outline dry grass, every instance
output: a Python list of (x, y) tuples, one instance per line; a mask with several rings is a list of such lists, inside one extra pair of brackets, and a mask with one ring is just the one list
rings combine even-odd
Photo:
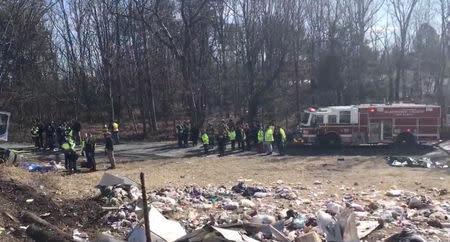
[[(396, 168), (388, 166), (383, 158), (369, 157), (353, 157), (347, 158), (343, 161), (338, 161), (336, 157), (310, 157), (305, 159), (298, 157), (262, 157), (252, 156), (248, 157), (232, 156), (221, 158), (213, 156), (210, 157), (157, 160), (120, 164), (117, 169), (108, 172), (128, 177), (138, 182), (140, 172), (144, 172), (146, 176), (146, 183), (150, 189), (159, 187), (169, 184), (176, 186), (182, 186), (194, 184), (205, 186), (209, 184), (231, 186), (236, 184), (239, 179), (250, 179), (251, 183), (269, 185), (279, 180), (292, 184), (301, 184), (308, 187), (313, 186), (314, 181), (318, 180), (323, 183), (321, 189), (327, 193), (335, 193), (339, 186), (352, 186), (356, 189), (365, 189), (373, 187), (379, 190), (384, 190), (394, 187), (411, 191), (435, 188), (450, 190), (448, 171), (444, 170), (413, 168)], [(25, 172), (21, 168), (11, 167), (3, 167), (1, 173), (3, 179), (7, 178), (33, 187), (38, 185), (47, 187), (48, 191), (66, 198), (73, 198), (81, 196), (92, 196), (96, 194), (96, 186), (105, 170), (92, 173), (84, 173), (72, 175), (63, 175), (59, 173), (50, 173), (42, 174)], [(354, 186), (355, 182), (359, 185)]]

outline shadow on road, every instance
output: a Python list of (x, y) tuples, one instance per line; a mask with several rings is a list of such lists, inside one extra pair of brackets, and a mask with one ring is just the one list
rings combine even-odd
[(309, 146), (305, 146), (294, 144), (289, 144), (286, 149), (286, 154), (294, 156), (422, 156), (432, 152), (438, 150), (437, 148), (430, 146), (420, 145), (412, 149), (402, 149), (396, 148), (392, 146), (372, 146), (352, 147), (330, 148), (325, 148)]

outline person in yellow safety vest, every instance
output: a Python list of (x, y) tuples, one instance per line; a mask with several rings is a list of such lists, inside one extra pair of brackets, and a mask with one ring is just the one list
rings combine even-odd
[(277, 126), (275, 130), (275, 140), (280, 157), (281, 156), (285, 154), (285, 148), (286, 136), (285, 132), (281, 127)]
[(210, 143), (208, 134), (207, 133), (205, 130), (202, 130), (202, 132), (201, 139), (203, 144), (205, 155), (208, 155), (209, 143)]
[(70, 126), (66, 126), (65, 131), (65, 136), (73, 137), (73, 131), (71, 127)]
[(274, 127), (273, 125), (269, 125), (265, 133), (265, 140), (267, 151), (267, 155), (271, 155), (273, 151), (273, 146), (274, 138), (273, 133), (274, 135)]
[(259, 129), (257, 134), (258, 148), (258, 153), (263, 153), (264, 151), (264, 144), (263, 146), (264, 140), (264, 132), (261, 126), (259, 126)]
[(40, 147), (39, 140), (39, 129), (37, 125), (34, 125), (31, 129), (31, 136), (33, 141), (35, 145), (35, 148), (39, 148)]
[(63, 149), (65, 157), (65, 168), (70, 172), (74, 171), (75, 173), (77, 170), (76, 165), (76, 161), (78, 157), (75, 150), (75, 143), (71, 137), (70, 136), (66, 136), (66, 138), (64, 142), (61, 146), (62, 150)]
[(234, 128), (231, 128), (228, 132), (228, 136), (230, 140), (231, 146), (231, 148), (234, 152), (235, 148), (236, 136), (236, 132)]
[(119, 125), (116, 121), (112, 123), (112, 137), (114, 141), (115, 145), (119, 144), (119, 134), (118, 136), (119, 130)]

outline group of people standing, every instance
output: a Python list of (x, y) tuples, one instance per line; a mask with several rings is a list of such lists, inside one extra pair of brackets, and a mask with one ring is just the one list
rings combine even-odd
[(184, 122), (186, 123), (180, 124), (179, 123), (176, 127), (176, 134), (178, 142), (178, 145), (180, 148), (189, 146), (189, 141), (191, 141), (193, 146), (197, 146), (198, 142), (199, 133), (199, 129), (198, 128), (194, 126), (191, 128), (189, 123)]
[[(37, 119), (33, 122), (31, 130), (31, 136), (36, 149), (57, 150), (62, 150), (64, 154), (65, 166), (66, 170), (70, 173), (79, 171), (77, 168), (77, 161), (80, 155), (85, 156), (86, 158), (87, 167), (92, 171), (97, 171), (95, 157), (96, 143), (91, 133), (86, 133), (82, 139), (81, 136), (81, 123), (75, 120), (70, 122), (61, 122), (58, 126), (52, 121), (45, 124)], [(116, 168), (114, 154), (114, 143), (118, 143), (118, 126), (117, 122), (110, 122), (112, 123), (109, 127), (105, 125), (106, 129), (102, 129), (105, 145), (105, 154), (108, 158), (111, 164), (110, 168), (112, 169)], [(79, 153), (77, 152), (77, 147), (79, 147)]]
[(230, 144), (231, 151), (235, 151), (237, 149), (242, 151), (251, 150), (252, 146), (256, 146), (258, 153), (262, 153), (267, 152), (268, 155), (271, 155), (273, 151), (273, 145), (276, 145), (280, 155), (285, 155), (286, 134), (283, 128), (273, 125), (268, 125), (264, 131), (263, 126), (257, 123), (250, 125), (246, 122), (240, 121), (236, 123), (231, 119), (227, 122), (223, 119), (216, 127), (210, 122), (200, 132), (196, 127), (190, 128), (188, 123), (181, 124), (177, 125), (177, 135), (179, 147), (188, 147), (188, 141), (191, 140), (193, 146), (197, 146), (197, 141), (200, 137), (203, 145), (205, 154), (209, 154), (210, 150), (214, 149), (217, 142), (217, 149), (220, 156), (224, 156), (227, 144)]
[(60, 148), (65, 141), (65, 137), (69, 136), (73, 137), (74, 141), (78, 145), (80, 145), (81, 141), (80, 137), (81, 125), (78, 121), (74, 120), (69, 122), (61, 122), (57, 124), (53, 121), (46, 122), (42, 122), (38, 119), (34, 119), (31, 131), (31, 136), (36, 149), (43, 149), (52, 150), (55, 148)]

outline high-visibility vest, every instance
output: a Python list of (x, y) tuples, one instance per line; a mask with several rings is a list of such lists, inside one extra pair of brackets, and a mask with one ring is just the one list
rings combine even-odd
[(113, 131), (115, 132), (119, 132), (119, 127), (118, 123), (114, 122), (113, 125)]
[(33, 127), (31, 130), (31, 136), (33, 137), (37, 137), (39, 135), (39, 131), (38, 127)]
[(203, 145), (204, 144), (205, 146), (205, 144), (208, 145), (209, 143), (209, 138), (207, 133), (203, 133), (201, 137)]
[(258, 137), (257, 135), (258, 141), (259, 142), (263, 142), (264, 140), (264, 131), (263, 130), (259, 130), (258, 133)]
[(64, 142), (61, 146), (62, 149), (65, 150), (69, 150), (70, 148), (70, 146), (68, 142)]
[(271, 125), (266, 131), (265, 134), (265, 141), (268, 142), (273, 142), (274, 140), (273, 133), (273, 129)]
[(279, 132), (280, 132), (282, 139), (283, 142), (287, 141), (286, 140), (286, 136), (285, 132), (283, 128), (280, 128)]
[(66, 136), (68, 136), (72, 137), (73, 135), (73, 130), (71, 128), (67, 128), (65, 131)]
[(232, 131), (229, 131), (228, 134), (230, 140), (235, 140), (236, 138), (236, 133), (233, 129)]
[(65, 150), (75, 150), (75, 142), (71, 139), (69, 139), (65, 141), (61, 146), (62, 149)]
[(244, 140), (246, 140), (246, 135), (244, 130), (242, 130), (242, 140), (246, 141)]

